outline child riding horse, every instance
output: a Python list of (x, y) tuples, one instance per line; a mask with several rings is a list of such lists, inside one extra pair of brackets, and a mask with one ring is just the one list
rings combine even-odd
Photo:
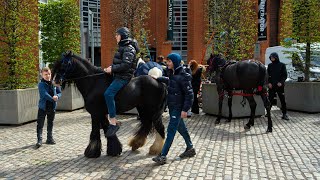
[[(103, 127), (105, 135), (109, 124), (109, 122), (104, 115), (107, 114), (107, 109), (104, 98), (104, 93), (106, 89), (112, 82), (112, 76), (106, 73), (100, 68), (95, 67), (87, 61), (68, 51), (63, 57), (63, 58), (55, 63), (53, 69), (53, 81), (57, 84), (64, 86), (67, 82), (73, 81), (84, 98), (85, 106), (86, 110), (91, 114), (92, 126), (92, 130), (90, 136), (90, 141), (84, 153), (86, 157), (93, 158), (99, 157), (101, 154), (101, 150), (100, 127)], [(149, 151), (150, 154), (159, 154), (162, 148), (165, 136), (164, 128), (161, 116), (163, 112), (165, 104), (167, 92), (164, 84), (158, 82), (150, 76), (140, 76), (133, 79), (123, 88), (117, 93), (116, 98), (117, 113), (125, 112), (135, 107), (137, 107), (140, 117), (141, 124), (133, 139), (129, 143), (133, 151), (141, 147), (145, 144), (147, 136), (155, 129), (156, 131), (156, 139)], [(113, 156), (120, 155), (122, 151), (122, 146), (116, 135), (115, 136), (107, 137), (107, 154)]]

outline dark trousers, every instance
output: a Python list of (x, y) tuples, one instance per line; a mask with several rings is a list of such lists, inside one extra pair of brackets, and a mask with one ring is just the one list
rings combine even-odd
[(277, 87), (270, 89), (269, 90), (269, 101), (271, 104), (272, 106), (272, 103), (276, 94), (276, 92), (280, 100), (281, 104), (281, 109), (283, 114), (286, 114), (287, 113), (287, 109), (285, 99), (284, 92), (284, 88), (283, 86), (281, 87)]
[(199, 88), (194, 88), (193, 90), (194, 96), (194, 100), (192, 105), (191, 112), (196, 113), (194, 114), (199, 114), (199, 104), (197, 94), (198, 96)]
[(181, 109), (176, 109), (173, 107), (169, 107), (169, 113), (170, 117), (169, 124), (167, 130), (167, 137), (164, 144), (161, 154), (166, 157), (172, 144), (175, 136), (177, 130), (180, 134), (181, 134), (185, 141), (187, 148), (188, 149), (193, 148), (193, 144), (192, 144), (190, 136), (186, 126), (183, 119), (181, 117)]
[(52, 108), (52, 110), (43, 110), (39, 108), (38, 110), (37, 125), (37, 136), (38, 140), (42, 140), (42, 134), (45, 118), (47, 115), (47, 139), (52, 139), (53, 123), (55, 116), (55, 112)]

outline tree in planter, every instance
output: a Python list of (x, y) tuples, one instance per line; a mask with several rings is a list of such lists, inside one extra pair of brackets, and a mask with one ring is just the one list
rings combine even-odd
[(35, 87), (37, 80), (37, 76), (38, 72), (36, 66), (38, 62), (38, 32), (37, 9), (37, 2), (32, 0), (0, 0), (0, 88), (9, 89), (20, 89), (24, 88)]
[(122, 27), (124, 26), (129, 28), (131, 31), (132, 35), (138, 42), (141, 54), (142, 53), (147, 54), (148, 50), (147, 51), (147, 46), (146, 39), (148, 39), (148, 30), (145, 30), (147, 16), (150, 11), (150, 6), (149, 8), (150, 3), (149, 0), (111, 0), (113, 1), (110, 1), (111, 12), (110, 10), (111, 19), (112, 23), (111, 24), (112, 27), (114, 32), (115, 32), (117, 28)]
[(61, 53), (67, 50), (71, 50), (76, 53), (80, 53), (80, 15), (79, 8), (77, 0), (61, 0), (55, 1), (51, 0), (46, 4), (39, 4), (39, 13), (41, 25), (40, 27), (41, 33), (41, 49), (43, 52), (43, 58), (45, 63), (52, 63), (61, 57)]
[(213, 51), (215, 53), (220, 53), (224, 55), (227, 59), (239, 60), (248, 59), (253, 57), (253, 46), (255, 42), (256, 38), (256, 13), (254, 10), (255, 2), (251, 1), (233, 0), (227, 0), (223, 1), (215, 0), (209, 0), (207, 5), (208, 9), (209, 31), (210, 33), (214, 33), (214, 37), (213, 44), (214, 44)]
[[(283, 0), (282, 9), (281, 8), (282, 13), (281, 20), (282, 26), (280, 35), (282, 40), (282, 45), (287, 46), (293, 46), (305, 52), (305, 63), (303, 69), (305, 81), (309, 81), (310, 77), (310, 64), (312, 52), (312, 48), (311, 47), (312, 43), (320, 42), (320, 13), (319, 9), (320, 5), (320, 0)], [(303, 43), (303, 46), (298, 46), (297, 44), (293, 44), (293, 42)], [(294, 39), (294, 41), (285, 41), (288, 39)]]

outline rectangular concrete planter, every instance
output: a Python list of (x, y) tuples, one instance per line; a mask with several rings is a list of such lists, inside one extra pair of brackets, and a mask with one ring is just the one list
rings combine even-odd
[(70, 111), (82, 108), (84, 107), (84, 101), (82, 96), (80, 92), (75, 85), (75, 84), (72, 83), (69, 87), (67, 84), (65, 88), (62, 92), (62, 95), (60, 99), (58, 100), (57, 105), (57, 110), (61, 110)]
[(20, 124), (31, 121), (37, 119), (38, 106), (39, 96), (38, 88), (31, 88), (27, 89), (7, 90), (0, 90), (0, 124), (14, 124), (12, 125)]
[[(320, 111), (320, 83), (318, 82), (289, 82), (285, 84), (285, 97), (288, 111), (289, 110), (293, 110), (311, 113), (319, 113)], [(281, 107), (280, 101), (277, 101), (278, 108), (279, 107)]]
[[(202, 98), (203, 108), (202, 106), (203, 112), (204, 112), (208, 114), (218, 115), (218, 111), (219, 109), (218, 105), (219, 97), (217, 91), (216, 84), (214, 83), (210, 83), (208, 84), (203, 84), (202, 87)], [(249, 103), (246, 99), (246, 103), (244, 107), (241, 104), (241, 100), (242, 102), (243, 98), (244, 97), (236, 95), (238, 96), (233, 96), (232, 105), (232, 111), (233, 117), (249, 117), (251, 112), (250, 109)], [(266, 115), (265, 110), (261, 97), (255, 95), (254, 97), (256, 101), (257, 105), (256, 110), (256, 116)], [(226, 96), (223, 101), (222, 110), (222, 116), (225, 117), (229, 117), (228, 101)]]

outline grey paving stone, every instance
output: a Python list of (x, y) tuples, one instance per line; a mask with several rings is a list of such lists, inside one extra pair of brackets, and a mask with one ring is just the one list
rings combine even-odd
[[(94, 159), (85, 158), (83, 154), (88, 143), (91, 129), (90, 115), (85, 110), (78, 110), (71, 112), (57, 112), (54, 127), (54, 137), (57, 142), (57, 145), (44, 145), (38, 149), (34, 149), (36, 138), (36, 121), (19, 126), (0, 126), (0, 179), (74, 179), (123, 179), (127, 180), (136, 179), (320, 179), (319, 136), (320, 128), (319, 124), (320, 120), (319, 114), (309, 114), (288, 111), (291, 121), (281, 121), (281, 111), (273, 107), (272, 112), (274, 133), (265, 134), (266, 118), (262, 117), (255, 118), (255, 125), (250, 131), (244, 132), (243, 127), (248, 120), (247, 118), (233, 119), (231, 123), (226, 123), (223, 118), (220, 125), (214, 125), (215, 117), (201, 113), (185, 120), (187, 126), (197, 154), (194, 158), (180, 160), (176, 157), (185, 150), (185, 144), (183, 138), (177, 133), (168, 155), (168, 164), (161, 166), (156, 166), (148, 155), (148, 149), (153, 142), (153, 136), (149, 136), (145, 146), (140, 148), (138, 152), (132, 152), (127, 143), (129, 139), (133, 137), (138, 123), (133, 115), (119, 115), (123, 124), (117, 134), (123, 145), (123, 154), (118, 157), (112, 157), (106, 156), (106, 139), (101, 135), (102, 148), (101, 157)], [(163, 115), (165, 127), (168, 123), (168, 112)], [(46, 125), (43, 133), (46, 135)]]

